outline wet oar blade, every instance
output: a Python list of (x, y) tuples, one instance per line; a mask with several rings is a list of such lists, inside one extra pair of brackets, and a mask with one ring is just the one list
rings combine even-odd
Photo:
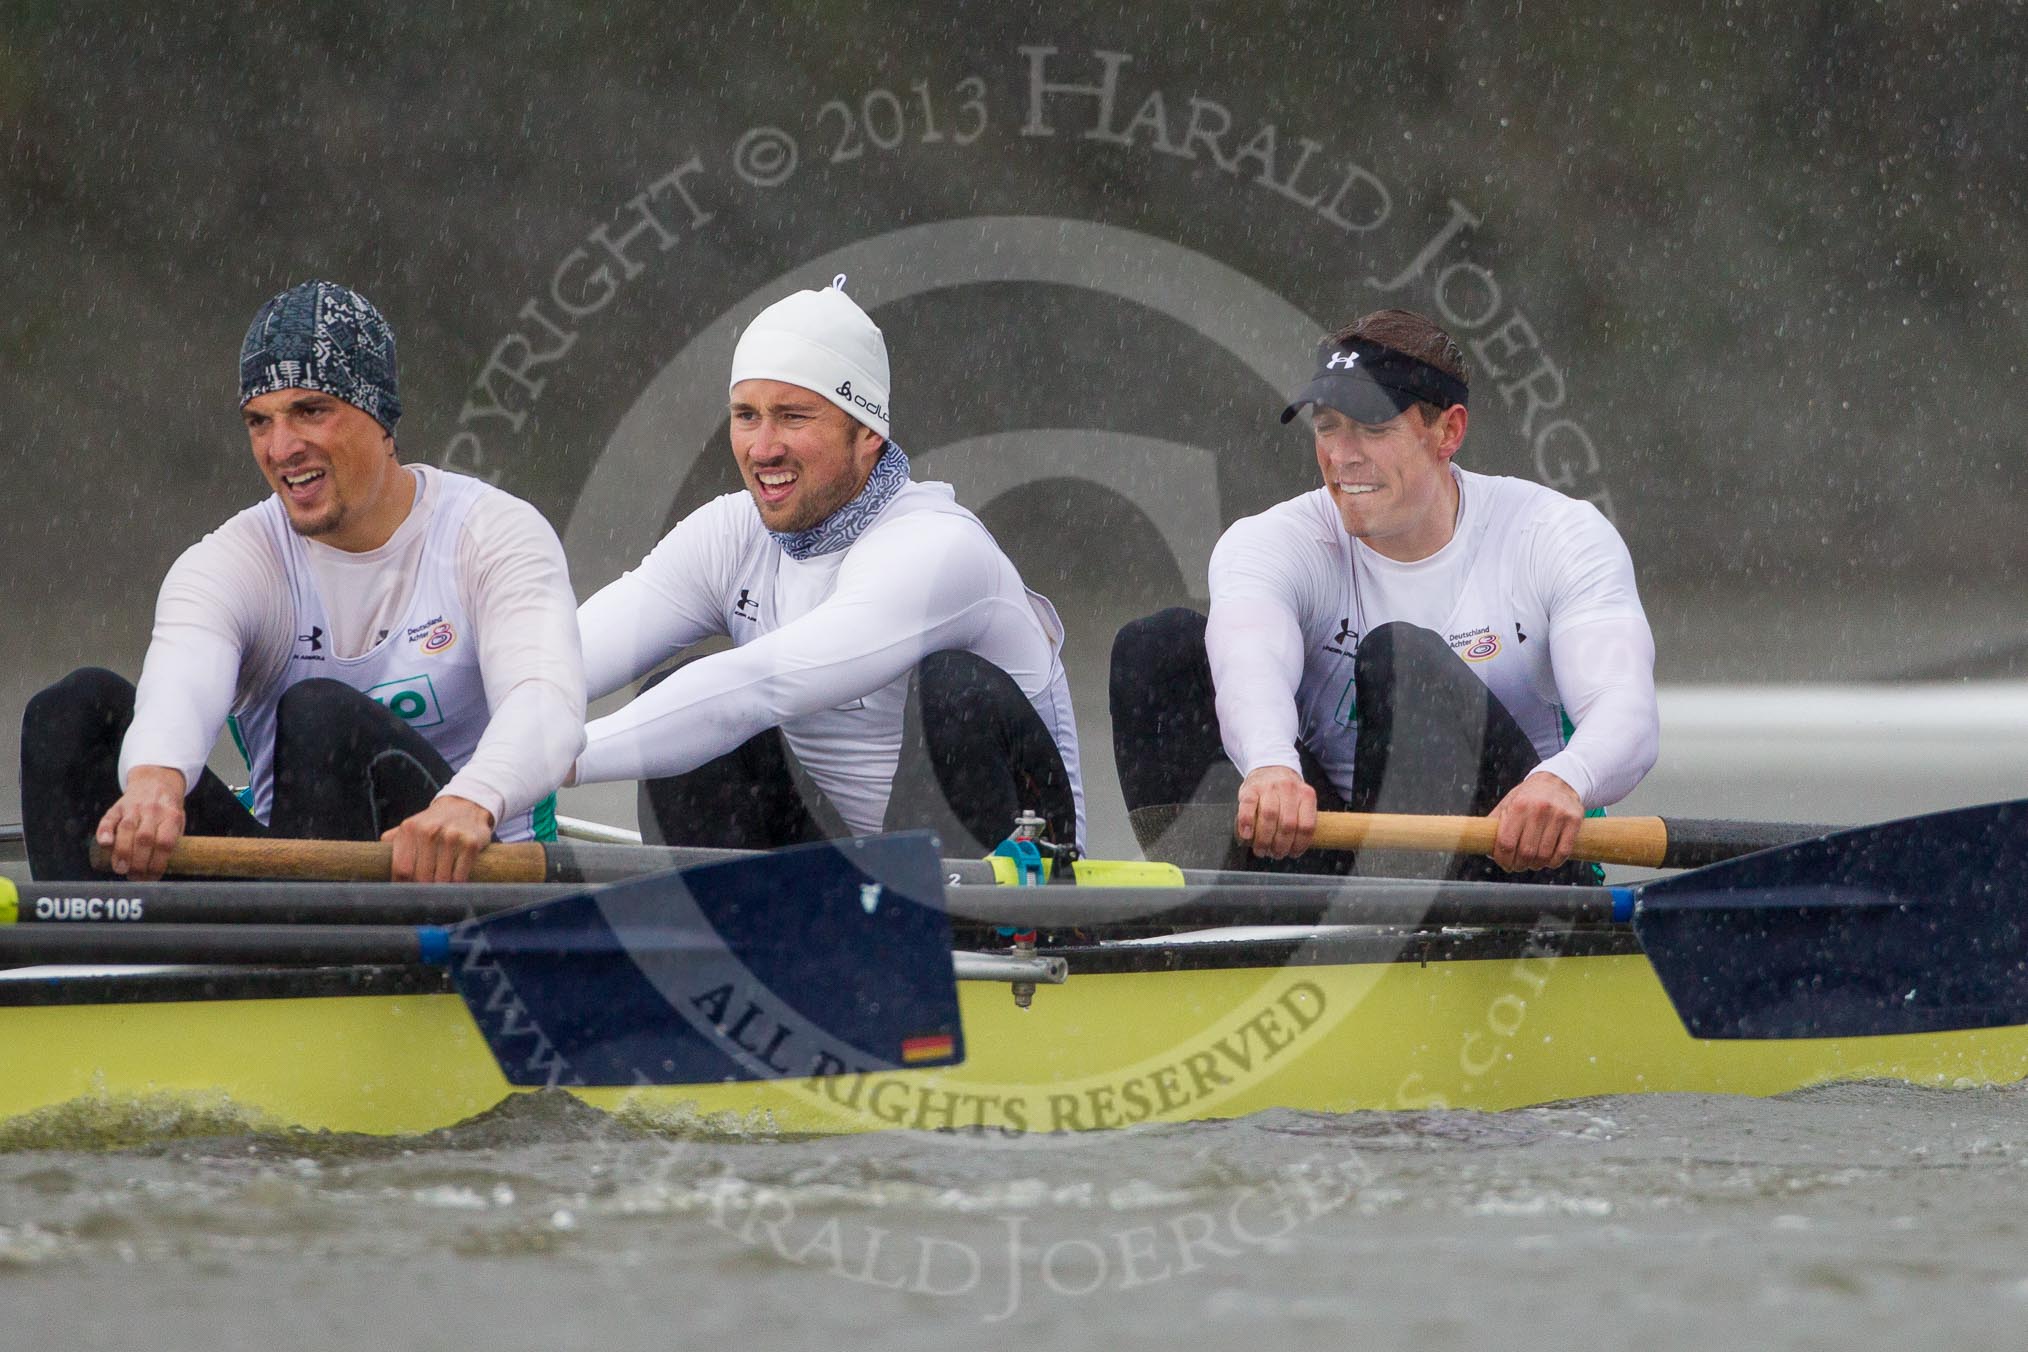
[(1847, 831), (1746, 857), (1642, 886), (1633, 921), (1637, 936), (1690, 1033), (1703, 1038), (1822, 1038), (1935, 1032), (2028, 1023), (2028, 803), (2014, 802), (1962, 809)]
[(946, 1065), (963, 1060), (963, 1049), (936, 839), (926, 832), (816, 845), (646, 877), (468, 922), (452, 932), (449, 969), (509, 1081), (518, 1084), (686, 1084)]

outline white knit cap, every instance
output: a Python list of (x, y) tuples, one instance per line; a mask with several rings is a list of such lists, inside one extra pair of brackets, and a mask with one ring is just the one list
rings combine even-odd
[(890, 434), (890, 367), (884, 337), (870, 318), (843, 290), (846, 277), (841, 273), (827, 289), (800, 291), (769, 306), (748, 325), (735, 347), (729, 387), (751, 379), (778, 380), (822, 395), (861, 423), (886, 437)]

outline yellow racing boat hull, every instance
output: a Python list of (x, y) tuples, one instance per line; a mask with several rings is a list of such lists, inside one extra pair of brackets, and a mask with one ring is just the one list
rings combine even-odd
[[(1281, 950), (1279, 962), (1079, 971), (1020, 1010), (1004, 984), (966, 983), (960, 987), (967, 1060), (955, 1068), (665, 1088), (572, 1088), (594, 1106), (662, 1119), (693, 1114), (750, 1129), (823, 1134), (889, 1129), (979, 1128), (1014, 1133), (1117, 1128), (1142, 1122), (1234, 1117), (1276, 1107), (1324, 1112), (1458, 1108), (1494, 1110), (1580, 1097), (1656, 1091), (1768, 1095), (1833, 1081), (1888, 1079), (1941, 1087), (1993, 1085), (2028, 1079), (2028, 1027), (1846, 1040), (1704, 1041), (1689, 1037), (1640, 954), (1533, 937), (1500, 951), (1398, 938), (1368, 961)], [(0, 1006), (0, 1120), (46, 1117), (77, 1103), (207, 1103), (255, 1126), (384, 1134), (420, 1134), (481, 1114), (513, 1093), (457, 995), (432, 992), (314, 994), (227, 992), (232, 983), (130, 999), (115, 981), (73, 983), (56, 1003), (17, 998)]]

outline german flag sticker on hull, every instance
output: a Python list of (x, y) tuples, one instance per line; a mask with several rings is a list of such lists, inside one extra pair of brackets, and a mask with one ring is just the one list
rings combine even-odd
[(901, 1045), (901, 1058), (904, 1064), (915, 1064), (949, 1059), (955, 1054), (955, 1038), (949, 1034), (936, 1034), (912, 1037), (904, 1040)]

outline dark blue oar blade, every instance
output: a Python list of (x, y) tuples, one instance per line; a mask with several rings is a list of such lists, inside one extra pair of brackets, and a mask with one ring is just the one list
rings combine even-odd
[(1639, 887), (1633, 928), (1690, 1033), (1702, 1038), (1807, 1038), (1919, 1033), (2028, 1023), (2028, 801), (1955, 810), (1857, 829), (1762, 852)]
[(953, 1064), (964, 1055), (936, 837), (917, 832), (808, 846), (644, 877), (471, 921), (450, 932), (449, 963), (455, 982), (510, 1082), (519, 1084), (641, 1085), (702, 1083)]

